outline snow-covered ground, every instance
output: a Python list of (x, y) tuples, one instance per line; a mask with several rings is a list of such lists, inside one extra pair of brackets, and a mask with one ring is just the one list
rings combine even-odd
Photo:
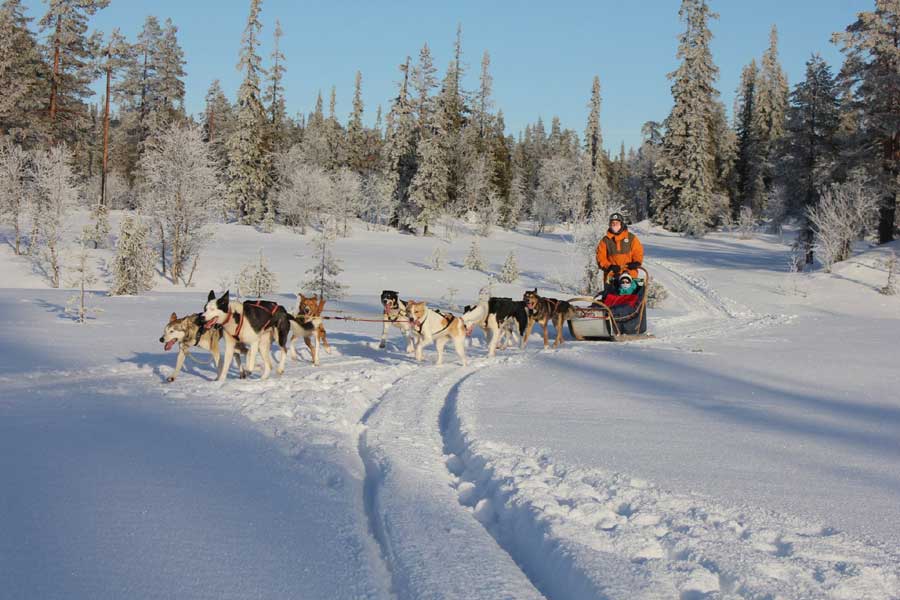
[[(323, 355), (321, 368), (294, 362), (282, 378), (214, 383), (212, 367), (190, 361), (175, 384), (162, 383), (175, 363), (157, 341), (169, 313), (199, 311), (208, 289), (233, 276), (263, 248), (287, 304), (309, 265), (307, 239), (284, 229), (269, 236), (234, 225), (222, 226), (200, 261), (194, 289), (162, 282), (153, 293), (137, 298), (92, 297), (104, 311), (86, 325), (76, 325), (62, 313), (70, 291), (49, 290), (27, 261), (0, 248), (0, 341), (0, 598), (266, 597), (339, 598), (899, 598), (900, 584), (900, 375), (895, 350), (900, 329), (900, 299), (876, 293), (885, 280), (882, 247), (859, 255), (830, 274), (787, 275), (787, 245), (768, 235), (746, 240), (718, 233), (698, 242), (639, 225), (650, 269), (671, 294), (663, 307), (649, 314), (654, 340), (622, 344), (566, 342), (559, 350), (542, 351), (536, 335), (525, 351), (507, 351), (491, 361), (477, 338), (469, 349), (471, 366), (416, 364), (406, 356), (398, 329), (385, 351), (377, 349), (380, 323), (329, 321), (333, 354)], [(360, 229), (336, 245), (351, 296), (329, 308), (378, 319), (381, 288), (442, 304), (473, 302), (488, 276), (461, 268), (472, 238), (463, 228), (451, 242)], [(553, 281), (571, 267), (561, 236), (500, 232), (479, 241), (490, 272), (497, 272), (512, 248), (524, 275), (517, 284), (494, 286), (494, 295), (519, 296), (527, 286), (553, 292)], [(442, 272), (428, 269), (429, 255), (441, 244), (449, 264)]]

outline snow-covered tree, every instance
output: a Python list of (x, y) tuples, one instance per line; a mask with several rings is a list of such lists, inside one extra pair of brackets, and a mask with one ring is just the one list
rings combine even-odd
[(591, 99), (589, 105), (590, 110), (585, 135), (585, 158), (587, 162), (587, 173), (585, 177), (585, 200), (584, 213), (589, 216), (593, 214), (596, 206), (599, 214), (606, 214), (606, 209), (609, 193), (607, 178), (606, 159), (603, 148), (602, 130), (600, 125), (601, 93), (599, 76), (595, 76), (593, 81)]
[(104, 248), (108, 245), (111, 228), (109, 220), (109, 211), (105, 204), (98, 203), (93, 206), (91, 213), (91, 223), (85, 227), (82, 233), (82, 241), (93, 244), (93, 248)]
[(362, 184), (361, 177), (355, 172), (347, 168), (341, 168), (332, 175), (332, 200), (328, 208), (335, 232), (344, 237), (350, 234), (349, 224), (351, 219), (355, 218), (360, 212), (362, 205)]
[(28, 156), (22, 146), (7, 139), (0, 139), (0, 218), (13, 229), (13, 249), (16, 255), (22, 254), (22, 246), (24, 221), (29, 204), (27, 183), (29, 175)]
[(238, 292), (242, 297), (253, 298), (261, 298), (266, 295), (273, 293), (277, 287), (277, 277), (268, 267), (262, 249), (259, 250), (258, 260), (244, 265), (235, 280), (238, 286)]
[(99, 310), (91, 306), (87, 301), (87, 288), (98, 281), (91, 262), (86, 240), (82, 239), (75, 257), (74, 266), (70, 269), (68, 286), (78, 289), (78, 293), (67, 300), (66, 313), (72, 315), (75, 320), (80, 323), (85, 323), (91, 313), (99, 312)]
[(870, 163), (880, 167), (882, 194), (879, 203), (878, 237), (881, 244), (893, 240), (896, 227), (900, 169), (900, 104), (897, 100), (897, 91), (900, 87), (900, 3), (895, 0), (875, 0), (875, 10), (857, 13), (857, 20), (846, 28), (845, 32), (835, 34), (833, 40), (841, 45), (846, 58), (840, 75), (843, 85), (848, 91), (848, 112), (857, 114), (861, 149)]
[(429, 234), (429, 227), (435, 225), (446, 208), (449, 171), (444, 137), (446, 131), (433, 115), (418, 144), (417, 151), (418, 168), (409, 188), (409, 198), (417, 212), (416, 223), (422, 227), (425, 235)]
[(202, 140), (202, 134), (198, 127), (175, 124), (148, 141), (147, 149), (141, 160), (142, 190), (142, 210), (154, 221), (160, 247), (161, 269), (164, 276), (168, 273), (173, 283), (182, 280), (186, 286), (190, 284), (201, 250), (211, 237), (211, 230), (206, 226), (221, 214), (221, 191), (216, 164), (207, 146)]
[(340, 266), (340, 260), (334, 257), (331, 250), (334, 239), (334, 234), (325, 228), (311, 241), (313, 265), (306, 272), (309, 278), (301, 284), (301, 288), (313, 290), (319, 297), (331, 300), (339, 299), (345, 295), (346, 287), (339, 282), (337, 277), (343, 270)]
[(62, 243), (68, 226), (67, 215), (78, 199), (78, 191), (72, 165), (72, 156), (66, 146), (61, 144), (36, 153), (33, 160), (33, 185), (35, 194), (33, 212), (35, 234), (30, 241), (30, 245), (40, 244), (42, 251), (36, 255), (39, 267), (44, 271), (53, 287), (59, 288), (62, 271)]
[[(563, 156), (554, 156), (540, 161), (539, 172), (540, 182), (537, 196), (541, 198), (541, 202), (556, 211), (556, 215), (571, 222), (579, 221), (583, 218), (584, 198), (582, 173), (578, 163)], [(551, 224), (555, 220), (552, 213), (545, 215), (551, 218), (545, 220), (545, 224)], [(542, 215), (542, 210), (535, 210), (535, 219)]]
[(367, 135), (362, 121), (364, 109), (361, 90), (362, 78), (361, 72), (357, 71), (354, 86), (354, 93), (351, 113), (347, 128), (347, 150), (348, 166), (358, 173), (362, 173), (366, 168), (368, 161)]
[(442, 247), (439, 245), (435, 247), (435, 248), (430, 258), (431, 268), (434, 270), (440, 271), (444, 269), (446, 259), (444, 251)]
[(763, 192), (761, 182), (756, 180), (758, 170), (753, 166), (759, 155), (754, 119), (756, 112), (755, 104), (757, 80), (760, 74), (755, 58), (742, 71), (740, 84), (737, 91), (733, 110), (737, 139), (737, 154), (734, 175), (734, 182), (732, 216), (736, 217), (743, 206), (757, 206), (761, 203), (752, 199)]
[(139, 217), (127, 215), (121, 223), (112, 270), (114, 279), (110, 294), (115, 295), (138, 295), (153, 288), (155, 277), (155, 261), (150, 242), (151, 233), (147, 224)]
[(333, 204), (334, 187), (330, 177), (321, 167), (306, 162), (302, 148), (297, 146), (276, 158), (277, 187), (274, 191), (275, 202), (283, 223), (288, 226), (296, 229), (304, 235), (307, 227), (321, 225), (328, 209)]
[(477, 124), (479, 136), (483, 139), (487, 136), (491, 122), (491, 115), (490, 111), (493, 106), (492, 94), (493, 90), (493, 79), (490, 73), (490, 56), (487, 50), (485, 50), (481, 62), (481, 72), (479, 80), (479, 88), (477, 98)]
[(238, 67), (245, 74), (239, 90), (235, 128), (227, 143), (228, 153), (228, 195), (230, 207), (237, 211), (242, 221), (247, 224), (256, 225), (261, 223), (266, 213), (266, 199), (269, 183), (270, 148), (266, 115), (261, 100), (260, 81), (265, 72), (258, 54), (259, 38), (262, 25), (259, 19), (261, 0), (251, 0), (250, 11), (243, 36)]
[(19, 142), (34, 141), (40, 133), (40, 120), (35, 117), (45, 105), (46, 99), (41, 96), (45, 69), (41, 59), (39, 46), (29, 26), (31, 19), (27, 17), (26, 9), (21, 0), (4, 0), (0, 6), (0, 90), (4, 90), (0, 97), (0, 136), (9, 135)]
[(659, 189), (652, 206), (654, 219), (665, 227), (697, 236), (705, 233), (713, 219), (712, 197), (716, 181), (715, 157), (716, 151), (712, 125), (717, 109), (717, 91), (714, 86), (718, 75), (710, 50), (711, 33), (708, 26), (709, 20), (717, 18), (705, 0), (682, 0), (679, 16), (686, 28), (680, 39), (677, 57), (681, 62), (676, 71), (670, 74), (674, 106), (665, 123), (666, 130), (656, 171), (659, 182)]
[(382, 181), (383, 193), (389, 191), (394, 209), (390, 224), (399, 228), (409, 228), (413, 217), (409, 197), (409, 189), (417, 168), (416, 155), (416, 129), (413, 108), (409, 95), (409, 56), (401, 67), (403, 76), (397, 97), (393, 101), (387, 120), (387, 128), (385, 143), (382, 149), (385, 166), (385, 176)]
[(276, 20), (274, 32), (273, 49), (271, 56), (272, 65), (268, 72), (269, 77), (268, 84), (263, 98), (271, 131), (271, 144), (273, 152), (280, 152), (287, 145), (288, 123), (285, 106), (283, 80), (286, 69), (286, 60), (280, 46), (283, 31), (279, 20)]
[(513, 283), (519, 279), (520, 274), (516, 256), (514, 251), (511, 250), (508, 255), (505, 261), (498, 279), (504, 283)]
[(464, 261), (464, 265), (467, 269), (481, 271), (485, 270), (485, 266), (481, 256), (480, 249), (477, 239), (472, 241), (469, 251)]
[(818, 204), (807, 209), (807, 217), (812, 225), (815, 233), (814, 250), (826, 271), (830, 272), (833, 264), (850, 258), (852, 243), (873, 229), (878, 215), (878, 198), (865, 177), (859, 173), (855, 173), (848, 181), (823, 189)]

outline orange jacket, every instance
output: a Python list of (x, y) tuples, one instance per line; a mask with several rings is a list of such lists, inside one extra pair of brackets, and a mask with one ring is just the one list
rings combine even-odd
[[(598, 244), (596, 252), (598, 267), (605, 272), (614, 264), (619, 266), (623, 272), (627, 270), (626, 265), (633, 262), (642, 263), (644, 254), (642, 245), (638, 238), (625, 227), (617, 234), (608, 231)], [(637, 269), (632, 269), (628, 272), (634, 277), (638, 276)]]

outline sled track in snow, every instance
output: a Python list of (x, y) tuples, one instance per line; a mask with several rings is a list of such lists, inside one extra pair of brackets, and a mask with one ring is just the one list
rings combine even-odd
[(709, 284), (708, 280), (665, 261), (653, 260), (652, 265), (660, 267), (668, 276), (668, 282), (691, 308), (689, 314), (662, 321), (659, 325), (672, 331), (660, 336), (660, 340), (697, 339), (719, 337), (750, 329), (759, 329), (784, 324), (791, 321), (795, 316), (780, 314), (759, 314), (734, 300), (723, 296)]
[(748, 506), (725, 506), (708, 497), (664, 491), (645, 481), (596, 469), (567, 467), (538, 450), (480, 442), (467, 434), (459, 408), (468, 376), (449, 387), (441, 414), (440, 427), (449, 470), (454, 476), (458, 498), (547, 598), (580, 600), (650, 598), (805, 598), (816, 597), (890, 599), (900, 597), (900, 555), (894, 550), (854, 538), (826, 526)]

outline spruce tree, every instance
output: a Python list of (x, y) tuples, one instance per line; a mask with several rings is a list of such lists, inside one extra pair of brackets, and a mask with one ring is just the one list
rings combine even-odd
[(312, 241), (313, 251), (312, 255), (313, 263), (312, 267), (306, 271), (310, 278), (301, 283), (301, 288), (313, 290), (319, 297), (329, 300), (339, 299), (345, 295), (347, 288), (338, 281), (337, 277), (343, 270), (340, 266), (340, 260), (335, 258), (331, 251), (334, 235), (328, 228), (324, 228)]
[(217, 78), (212, 82), (206, 96), (206, 106), (201, 118), (203, 129), (204, 140), (209, 143), (213, 155), (220, 166), (225, 169), (227, 162), (227, 141), (233, 133), (235, 122), (234, 109), (222, 90), (220, 82)]
[(366, 170), (367, 157), (368, 153), (366, 132), (362, 123), (364, 107), (362, 99), (361, 85), (362, 79), (361, 73), (357, 71), (355, 79), (352, 109), (347, 129), (347, 144), (348, 164), (349, 168), (361, 174)]
[(153, 288), (155, 277), (155, 263), (150, 245), (150, 234), (149, 227), (137, 217), (127, 215), (121, 223), (113, 266), (114, 281), (110, 293), (114, 295), (138, 295)]
[(420, 51), (418, 64), (413, 68), (412, 85), (415, 95), (413, 107), (418, 129), (422, 131), (431, 120), (434, 107), (434, 100), (431, 93), (437, 86), (437, 81), (435, 75), (436, 71), (428, 44), (426, 42)]
[(154, 111), (156, 118), (154, 125), (156, 129), (166, 127), (173, 122), (185, 118), (184, 107), (185, 87), (183, 79), (186, 75), (184, 53), (177, 40), (178, 29), (171, 20), (167, 18), (157, 50), (157, 80)]
[(415, 207), (417, 224), (423, 228), (423, 234), (427, 235), (430, 227), (435, 225), (446, 209), (448, 173), (447, 156), (445, 144), (445, 130), (441, 123), (437, 122), (436, 115), (432, 115), (431, 123), (427, 126), (417, 146), (417, 170), (409, 189), (410, 202)]
[(756, 197), (762, 192), (755, 189), (755, 175), (754, 164), (758, 156), (756, 130), (754, 125), (756, 89), (759, 72), (755, 58), (742, 70), (741, 81), (736, 94), (734, 108), (734, 115), (737, 140), (737, 158), (735, 166), (734, 177), (733, 201), (731, 209), (733, 218), (737, 217), (742, 206), (749, 206), (753, 204), (752, 198)]
[(708, 21), (718, 16), (710, 11), (706, 0), (682, 0), (679, 16), (686, 26), (685, 31), (681, 36), (677, 56), (681, 61), (677, 70), (668, 76), (673, 80), (672, 91), (674, 106), (665, 123), (666, 131), (657, 168), (660, 186), (652, 205), (655, 221), (670, 229), (699, 237), (706, 232), (713, 219), (713, 195), (716, 178), (714, 141), (711, 137), (718, 93), (714, 86), (718, 73), (709, 48), (712, 35), (708, 27)]
[(515, 253), (514, 251), (510, 251), (502, 268), (499, 280), (504, 283), (513, 283), (519, 279), (520, 274)]
[(897, 180), (900, 173), (900, 105), (897, 101), (897, 91), (900, 87), (900, 3), (895, 0), (875, 0), (875, 11), (858, 12), (858, 19), (843, 32), (834, 34), (833, 41), (840, 44), (846, 57), (840, 76), (843, 87), (849, 90), (846, 114), (857, 117), (860, 134), (860, 150), (865, 154), (869, 164), (880, 167), (883, 184), (879, 206), (878, 235), (880, 244), (894, 240), (897, 216), (898, 191)]
[(392, 198), (394, 209), (390, 224), (397, 228), (409, 228), (413, 217), (409, 197), (409, 189), (417, 170), (415, 117), (409, 94), (409, 57), (401, 68), (403, 78), (399, 87), (399, 93), (392, 103), (388, 119), (385, 143), (382, 150), (386, 166), (383, 184), (386, 194)]
[(242, 297), (255, 298), (260, 298), (274, 292), (277, 287), (277, 277), (268, 267), (262, 249), (259, 249), (258, 260), (247, 264), (243, 267), (235, 280), (238, 286), (238, 292)]
[(464, 265), (467, 269), (474, 270), (484, 270), (485, 266), (480, 252), (480, 248), (477, 239), (472, 241), (469, 251), (464, 261)]
[(747, 199), (754, 213), (759, 216), (765, 210), (767, 196), (772, 189), (777, 149), (785, 130), (789, 90), (786, 78), (781, 68), (778, 58), (777, 44), (778, 40), (777, 29), (773, 25), (770, 35), (770, 44), (763, 56), (762, 64), (756, 81), (753, 111), (753, 129), (755, 156), (752, 162), (749, 176), (752, 193)]
[(490, 73), (490, 56), (487, 50), (485, 50), (482, 58), (481, 67), (481, 73), (479, 81), (477, 116), (477, 125), (480, 138), (484, 139), (487, 135), (489, 130), (491, 118), (490, 111), (493, 105), (492, 95), (493, 87), (493, 79)]
[(285, 56), (281, 50), (281, 39), (284, 34), (279, 20), (276, 20), (273, 42), (273, 50), (271, 56), (272, 65), (269, 71), (269, 81), (263, 101), (266, 107), (268, 119), (271, 130), (272, 152), (279, 153), (286, 149), (288, 133), (288, 123), (285, 106), (283, 79), (286, 71)]
[(259, 37), (262, 26), (259, 19), (261, 0), (251, 0), (250, 11), (243, 36), (238, 69), (244, 72), (244, 78), (238, 92), (238, 102), (235, 129), (228, 141), (228, 196), (231, 207), (236, 210), (244, 224), (259, 225), (263, 220), (267, 209), (266, 200), (269, 181), (270, 152), (265, 111), (261, 102), (260, 79), (264, 73), (258, 53)]
[(584, 210), (585, 215), (589, 217), (593, 215), (595, 207), (604, 210), (608, 203), (609, 189), (607, 179), (607, 173), (600, 122), (601, 98), (601, 90), (599, 77), (595, 76), (593, 80), (591, 99), (589, 105), (589, 114), (587, 126), (585, 132), (585, 148), (588, 170), (586, 178), (586, 196)]

